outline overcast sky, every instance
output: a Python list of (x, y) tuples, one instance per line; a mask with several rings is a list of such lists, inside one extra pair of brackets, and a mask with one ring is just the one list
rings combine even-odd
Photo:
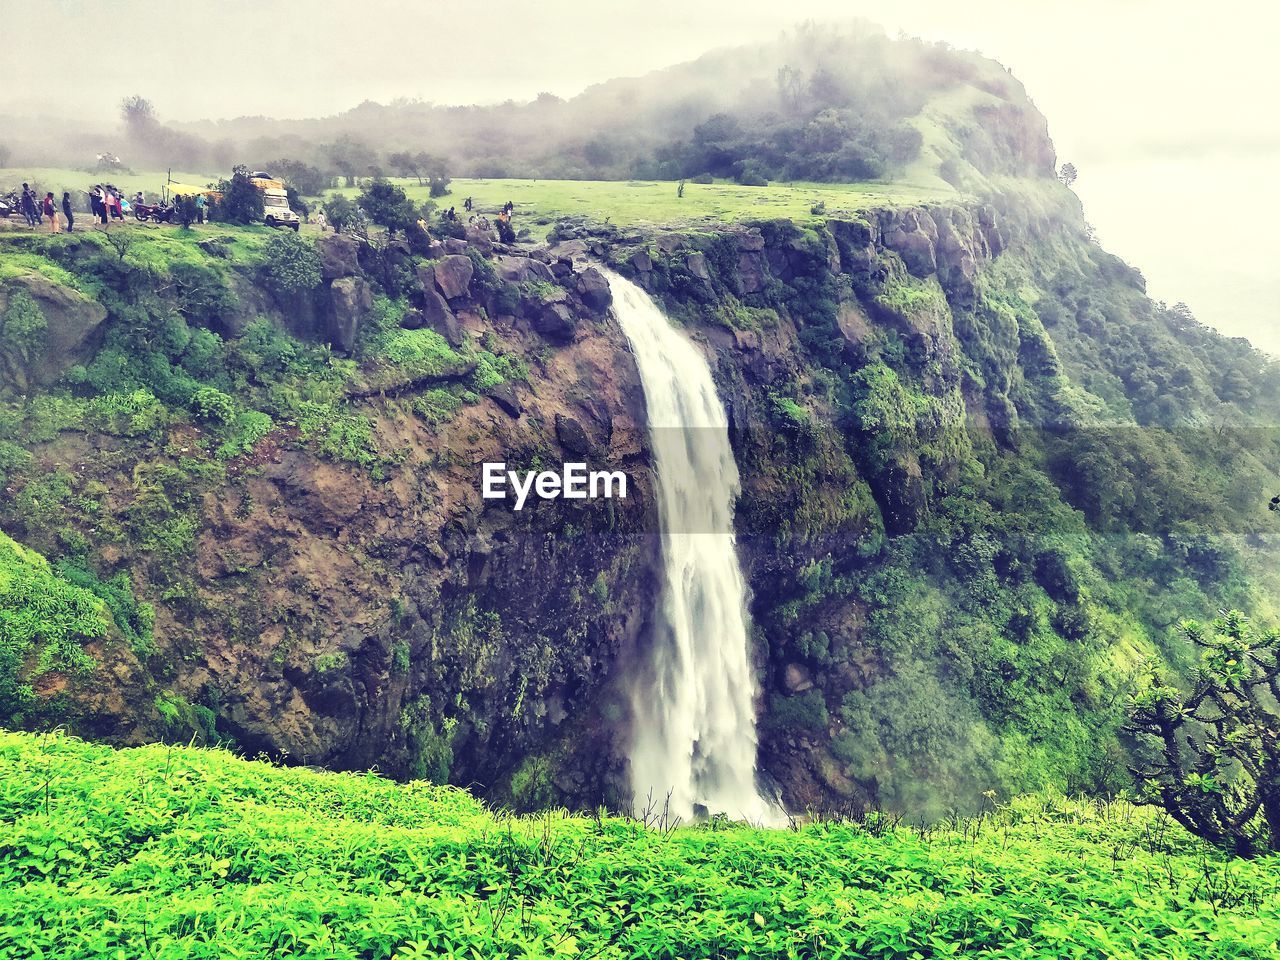
[[(1280, 17), (1272, 0), (1001, 0), (488, 0), (484, 3), (432, 0), (0, 0), (0, 26), (7, 48), (0, 63), (0, 110), (38, 110), (52, 116), (99, 110), (113, 117), (122, 96), (138, 92), (152, 100), (162, 118), (328, 115), (367, 99), (418, 97), (446, 104), (530, 98), (545, 89), (566, 97), (609, 77), (636, 74), (694, 57), (710, 48), (770, 38), (800, 20), (868, 16), (888, 28), (981, 51), (1009, 66), (1047, 116), (1060, 158), (1072, 160), (1082, 171), (1077, 188), (1104, 243), (1145, 271), (1156, 297), (1186, 300), (1202, 319), (1280, 352), (1280, 273), (1268, 248), (1280, 219), (1280, 129), (1276, 64)], [(21, 53), (14, 46), (17, 27), (25, 39)]]

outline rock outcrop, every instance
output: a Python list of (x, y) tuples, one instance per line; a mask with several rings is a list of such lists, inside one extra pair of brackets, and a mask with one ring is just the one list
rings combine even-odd
[(22, 293), (31, 298), (44, 320), (46, 327), (41, 339), (41, 349), (33, 352), (33, 365), (28, 373), (33, 383), (46, 384), (54, 382), (73, 364), (85, 362), (91, 356), (98, 343), (102, 325), (108, 314), (102, 305), (70, 287), (56, 283), (32, 271), (0, 282), (0, 318), (4, 315), (14, 297)]
[(329, 324), (326, 333), (329, 340), (335, 347), (348, 353), (354, 348), (360, 324), (372, 307), (372, 293), (367, 282), (362, 277), (345, 277), (332, 282), (329, 288), (330, 304)]
[(457, 254), (445, 257), (433, 266), (435, 283), (441, 294), (449, 301), (465, 296), (469, 293), (474, 267), (469, 257)]

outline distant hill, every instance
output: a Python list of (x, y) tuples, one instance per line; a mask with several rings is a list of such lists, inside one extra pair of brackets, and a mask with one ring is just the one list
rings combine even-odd
[(862, 24), (846, 27), (810, 24), (767, 44), (725, 49), (641, 77), (610, 79), (569, 100), (544, 93), (531, 102), (457, 107), (420, 101), (366, 102), (331, 117), (296, 120), (248, 117), (217, 121), (132, 123), (112, 132), (72, 131), (62, 143), (48, 140), (48, 130), (10, 118), (4, 127), (14, 163), (76, 164), (67, 155), (90, 157), (104, 148), (120, 154), (132, 168), (226, 169), (236, 162), (258, 165), (283, 158), (308, 163), (331, 175), (362, 176), (397, 173), (391, 154), (423, 152), (440, 157), (453, 176), (594, 179), (732, 177), (744, 182), (778, 179), (845, 181), (904, 178), (935, 186), (939, 177), (957, 186), (977, 175), (1050, 176), (1055, 160), (1045, 125), (1018, 82), (997, 62), (940, 44), (888, 39), (878, 27)]

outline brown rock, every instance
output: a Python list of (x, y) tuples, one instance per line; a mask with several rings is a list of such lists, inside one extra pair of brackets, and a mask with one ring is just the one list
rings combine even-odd
[(543, 305), (534, 317), (533, 326), (536, 331), (552, 341), (566, 343), (573, 340), (577, 323), (571, 311), (564, 302), (550, 302)]
[[(0, 315), (5, 311), (17, 291), (24, 291), (35, 303), (46, 321), (45, 346), (41, 358), (30, 372), (33, 380), (40, 383), (54, 382), (69, 366), (87, 359), (98, 340), (101, 325), (108, 313), (102, 305), (71, 288), (57, 284), (32, 272), (7, 281), (0, 288)], [(24, 389), (29, 385), (20, 383), (20, 388)]]
[(466, 227), (465, 234), (467, 243), (474, 247), (486, 256), (492, 251), (493, 245), (492, 231), (477, 224), (470, 224)]
[(372, 293), (367, 283), (361, 277), (346, 277), (333, 281), (330, 287), (330, 315), (327, 333), (329, 341), (338, 349), (349, 352), (354, 348), (360, 323), (372, 307)]
[(558, 413), (555, 418), (555, 428), (557, 439), (567, 453), (585, 458), (592, 455), (595, 446), (582, 424), (574, 418)]
[(461, 346), (465, 339), (465, 334), (445, 299), (435, 289), (429, 288), (421, 293), (424, 325), (444, 336), (453, 347)]
[(320, 257), (322, 275), (325, 280), (332, 280), (355, 275), (360, 272), (358, 257), (358, 242), (352, 237), (341, 234), (326, 234), (317, 239), (315, 248)]
[(573, 262), (585, 258), (588, 253), (588, 247), (585, 241), (576, 239), (558, 243), (550, 248), (549, 255), (554, 260)]
[(806, 666), (796, 663), (788, 663), (785, 668), (783, 682), (788, 693), (794, 694), (808, 691), (814, 687), (811, 671)]
[(518, 419), (522, 412), (522, 406), (515, 392), (514, 386), (507, 380), (488, 390), (488, 395), (495, 403), (501, 409), (514, 419)]
[(758, 252), (745, 252), (740, 254), (738, 266), (739, 281), (738, 285), (739, 293), (743, 295), (760, 292), (764, 289), (765, 275), (762, 254)]
[(607, 278), (595, 267), (591, 265), (578, 274), (576, 288), (583, 301), (589, 309), (600, 312), (606, 310), (612, 302), (613, 296)]
[(447, 299), (451, 300), (468, 294), (474, 270), (473, 265), (469, 257), (461, 255), (449, 255), (434, 266), (434, 278), (439, 291)]
[(530, 281), (554, 282), (554, 275), (549, 267), (541, 261), (528, 257), (507, 255), (498, 257), (495, 262), (495, 267), (500, 277), (507, 281), (516, 283)]

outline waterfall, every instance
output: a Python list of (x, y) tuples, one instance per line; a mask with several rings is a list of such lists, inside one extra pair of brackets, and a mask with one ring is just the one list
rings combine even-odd
[(761, 796), (756, 785), (755, 679), (750, 665), (746, 588), (735, 550), (733, 507), (740, 480), (728, 437), (726, 412), (718, 397), (706, 358), (689, 338), (675, 328), (645, 292), (625, 278), (609, 274), (615, 312), (633, 350), (643, 384), (655, 468), (665, 574), (662, 601), (647, 672), (633, 687), (634, 729), (630, 753), (633, 797), (637, 811), (652, 806), (689, 821), (698, 806), (739, 819), (776, 824), (782, 811)]

